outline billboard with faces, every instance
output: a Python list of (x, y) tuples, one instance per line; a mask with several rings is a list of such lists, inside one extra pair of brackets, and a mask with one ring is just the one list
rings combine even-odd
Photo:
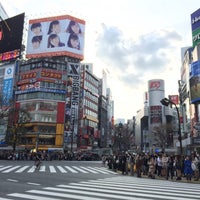
[(84, 39), (85, 25), (85, 21), (68, 15), (63, 15), (61, 16), (51, 17), (31, 20), (29, 21), (28, 34), (27, 46), (26, 57), (29, 58), (47, 57), (56, 56), (67, 56), (83, 60), (84, 56)]

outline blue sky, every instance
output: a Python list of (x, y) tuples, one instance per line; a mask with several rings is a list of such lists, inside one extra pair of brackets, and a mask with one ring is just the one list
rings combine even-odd
[(85, 47), (85, 62), (93, 63), (94, 67), (94, 73), (101, 78), (102, 69), (106, 69), (108, 73), (108, 86), (112, 91), (113, 100), (115, 101), (115, 118), (123, 118), (128, 119), (132, 118), (143, 105), (143, 100), (144, 92), (148, 89), (147, 84), (148, 80), (156, 78), (165, 80), (165, 92), (166, 96), (178, 93), (178, 85), (177, 83), (180, 78), (181, 56), (181, 47), (192, 46), (192, 38), (190, 20), (191, 13), (199, 9), (199, 0), (103, 0), (39, 0), (0, 0), (10, 17), (25, 12), (26, 19), (41, 18), (47, 16), (55, 16), (64, 14), (68, 14), (86, 20)]

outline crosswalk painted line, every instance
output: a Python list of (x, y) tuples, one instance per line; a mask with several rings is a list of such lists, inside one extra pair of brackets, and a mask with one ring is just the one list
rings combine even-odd
[(80, 167), (74, 166), (72, 167), (78, 171), (82, 172), (83, 173), (89, 173), (89, 172), (79, 168)]
[(28, 166), (23, 166), (23, 167), (19, 169), (16, 171), (14, 172), (17, 173), (21, 173), (27, 169), (28, 168), (30, 167)]
[(60, 184), (53, 187), (46, 187), (39, 189), (28, 190), (23, 193), (15, 193), (7, 194), (7, 198), (20, 198), (29, 200), (30, 199), (34, 200), (38, 199), (43, 200), (58, 200), (65, 199), (88, 200), (124, 200), (153, 200), (157, 199), (162, 200), (187, 200), (191, 199), (195, 200), (199, 199), (199, 195), (200, 185), (190, 183), (190, 184), (178, 182), (171, 182), (171, 181), (142, 178), (123, 176), (117, 176), (109, 178), (102, 179), (77, 182), (66, 184)]
[(92, 169), (85, 167), (81, 166), (80, 168), (84, 170), (88, 171), (95, 174), (98, 174), (98, 172), (93, 170), (94, 169)]
[(15, 170), (16, 169), (20, 167), (21, 166), (15, 166), (13, 167), (12, 167), (2, 172), (3, 173), (8, 173)]
[(43, 165), (41, 166), (40, 167), (39, 171), (41, 172), (45, 172), (46, 168), (47, 167)]
[[(109, 172), (109, 174), (119, 174), (116, 172), (112, 171), (102, 167), (100, 169), (101, 173), (105, 173)], [(94, 168), (95, 170), (99, 170), (99, 168), (95, 167)]]
[(14, 200), (12, 199), (8, 198), (10, 199), (6, 198), (1, 198), (0, 196), (0, 200)]
[(60, 171), (62, 173), (67, 173), (67, 171), (61, 166), (57, 166), (57, 167)]
[(51, 173), (56, 173), (56, 170), (54, 166), (49, 166), (49, 169)]
[(35, 172), (35, 168), (36, 170), (35, 166), (32, 166), (28, 171), (28, 173), (32, 173)]
[(73, 173), (78, 173), (78, 171), (77, 171), (72, 168), (68, 166), (65, 166), (66, 169)]
[(8, 168), (13, 167), (11, 166), (4, 166), (0, 168), (0, 171), (2, 171)]
[(33, 165), (34, 166), (27, 165), (23, 166), (19, 165), (15, 166), (10, 165), (8, 166), (1, 166), (0, 169), (0, 173), (33, 173), (38, 172), (42, 173), (46, 172), (55, 174), (56, 173), (64, 173), (62, 174), (71, 173), (76, 173), (74, 174), (80, 173), (89, 174), (87, 173), (96, 174), (117, 174), (117, 173), (105, 168), (100, 167), (82, 166), (69, 166), (63, 165), (65, 166), (58, 165), (54, 166), (52, 165), (46, 166), (48, 165), (41, 165), (39, 169), (35, 169), (37, 168)]

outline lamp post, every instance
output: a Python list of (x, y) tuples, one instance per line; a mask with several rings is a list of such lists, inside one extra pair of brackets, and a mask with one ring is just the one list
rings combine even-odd
[(170, 106), (168, 105), (171, 104), (175, 106), (177, 112), (178, 120), (178, 137), (180, 144), (180, 150), (181, 156), (183, 152), (182, 149), (182, 140), (181, 131), (180, 120), (180, 116), (178, 108), (174, 102), (169, 99), (165, 98), (160, 101), (162, 105), (166, 106)]

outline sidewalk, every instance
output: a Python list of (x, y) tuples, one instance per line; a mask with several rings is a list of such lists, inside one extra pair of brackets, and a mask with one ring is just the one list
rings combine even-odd
[[(172, 180), (169, 176), (168, 180), (164, 177), (160, 177), (156, 175), (155, 174), (155, 179), (153, 180), (164, 180), (174, 182), (190, 183), (196, 184), (200, 184), (200, 178), (198, 181), (194, 181), (194, 179), (193, 177), (191, 181), (187, 181), (186, 178), (187, 177), (182, 177), (182, 179), (180, 180), (176, 180), (176, 178), (175, 176)], [(128, 174), (123, 175), (121, 171), (117, 170), (116, 172), (119, 174), (121, 174), (123, 176), (137, 177), (136, 174), (135, 172), (133, 176), (129, 175), (131, 174), (126, 175)], [(150, 178), (146, 175), (140, 175), (142, 176), (138, 178), (145, 178), (152, 179)]]

